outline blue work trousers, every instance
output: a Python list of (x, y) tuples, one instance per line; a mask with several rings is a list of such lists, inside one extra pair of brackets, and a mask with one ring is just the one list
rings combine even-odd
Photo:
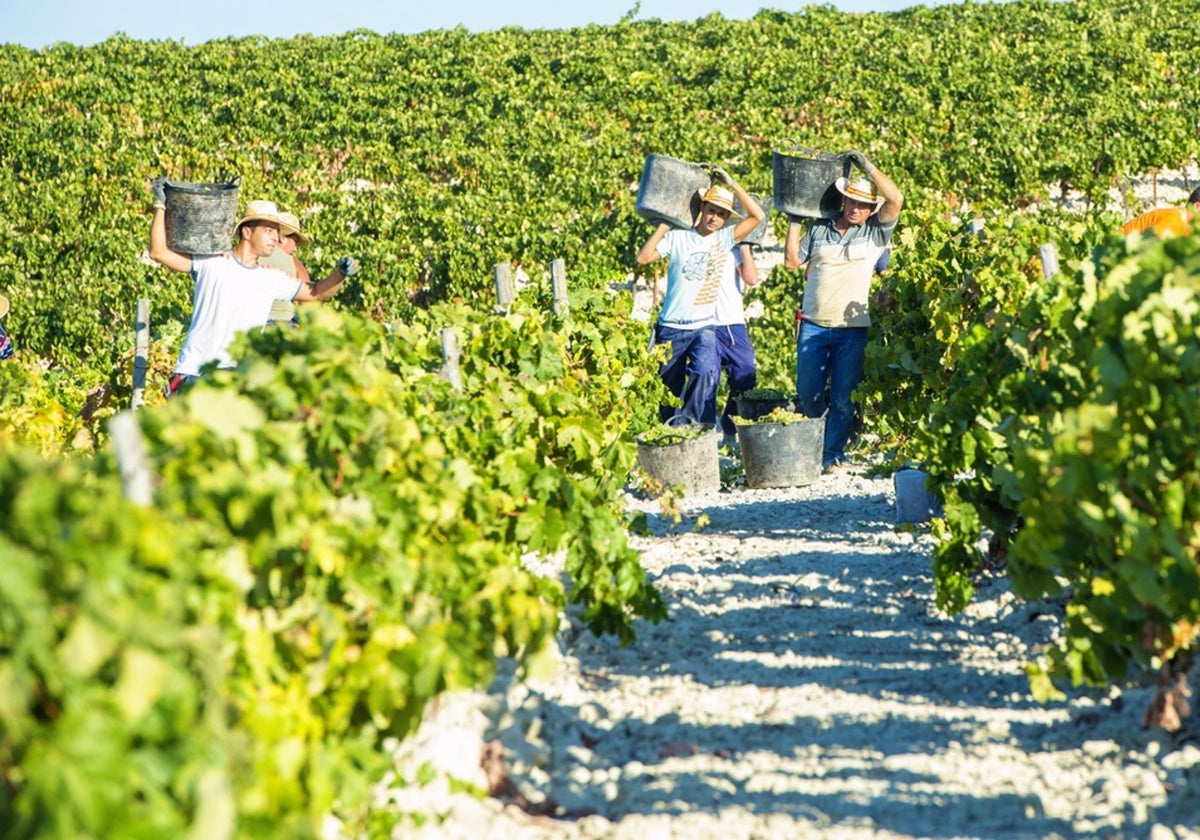
[(655, 343), (669, 343), (671, 350), (670, 358), (660, 369), (660, 377), (669, 391), (683, 402), (679, 409), (661, 404), (659, 410), (660, 418), (664, 423), (678, 416), (692, 422), (715, 424), (715, 400), (719, 371), (717, 357), (715, 327), (710, 326), (692, 330), (685, 330), (656, 325)]
[(720, 372), (725, 374), (729, 391), (729, 395), (721, 416), (722, 432), (727, 435), (736, 435), (736, 427), (732, 418), (737, 414), (736, 397), (740, 394), (755, 388), (757, 384), (757, 369), (755, 352), (749, 338), (745, 323), (716, 326), (717, 353)]
[(823, 327), (805, 319), (801, 326), (797, 350), (797, 393), (800, 410), (808, 417), (818, 417), (828, 409), (824, 436), (823, 467), (843, 460), (854, 417), (851, 395), (862, 379), (868, 329), (864, 327)]

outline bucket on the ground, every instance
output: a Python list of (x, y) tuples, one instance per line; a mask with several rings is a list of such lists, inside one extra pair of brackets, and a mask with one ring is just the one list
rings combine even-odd
[(231, 250), (234, 226), (236, 222), (240, 179), (227, 183), (204, 183), (168, 182), (164, 183), (165, 203), (165, 219), (167, 243), (171, 250), (181, 253), (197, 255), (209, 255)]
[(646, 157), (635, 205), (635, 209), (639, 216), (653, 223), (665, 222), (677, 228), (689, 228), (694, 225), (699, 206), (699, 194), (711, 185), (711, 177), (705, 169), (698, 165), (662, 155), (651, 154)]
[(834, 218), (841, 210), (841, 195), (834, 186), (837, 178), (848, 175), (851, 160), (845, 155), (829, 153), (813, 149), (800, 147), (793, 140), (784, 140), (791, 148), (773, 151), (773, 189), (774, 207), (790, 216), (808, 218)]
[(757, 420), (762, 417), (777, 409), (783, 409), (790, 412), (796, 412), (796, 402), (794, 397), (781, 396), (777, 397), (765, 396), (754, 396), (742, 394), (735, 397), (738, 416), (746, 420)]
[[(774, 203), (772, 198), (768, 197), (765, 198), (752, 194), (751, 195), (764, 211), (765, 217), (739, 244), (761, 245), (769, 225), (770, 214)], [(734, 210), (743, 217), (747, 215), (745, 207), (735, 195), (734, 204)], [(734, 225), (741, 220), (731, 215), (726, 227)]]
[(737, 424), (737, 436), (745, 473), (747, 486), (754, 489), (803, 486), (814, 482), (822, 474), (822, 455), (824, 443), (825, 415), (817, 418), (806, 418), (786, 423), (764, 422)]
[(638, 437), (638, 466), (650, 477), (662, 485), (664, 491), (673, 487), (682, 487), (683, 496), (698, 495), (720, 490), (720, 468), (717, 433), (713, 424), (690, 424), (676, 427), (679, 433), (675, 435), (664, 435), (656, 431), (654, 442), (645, 442), (646, 434)]
[(927, 473), (922, 469), (906, 468), (898, 471), (893, 475), (897, 520), (899, 524), (928, 522), (931, 518), (942, 515), (936, 495), (927, 488)]

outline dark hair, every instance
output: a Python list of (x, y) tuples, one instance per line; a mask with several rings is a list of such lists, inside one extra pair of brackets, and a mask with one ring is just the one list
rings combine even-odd
[(244, 228), (254, 228), (272, 223), (264, 219), (251, 219), (238, 224), (235, 230), (235, 235), (240, 239), (244, 238)]
[(1188, 198), (1188, 202), (1192, 204), (1200, 204), (1200, 187), (1196, 187), (1190, 194)]

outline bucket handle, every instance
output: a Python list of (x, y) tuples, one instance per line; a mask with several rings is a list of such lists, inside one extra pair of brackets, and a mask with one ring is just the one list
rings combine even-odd
[(785, 149), (786, 152), (796, 156), (811, 159), (817, 158), (822, 152), (816, 148), (800, 146), (796, 140), (789, 138), (785, 138), (780, 142), (783, 144), (790, 144), (790, 148)]
[(782, 142), (789, 145), (789, 150), (806, 153), (806, 154), (815, 155), (820, 152), (816, 148), (801, 146), (798, 141), (792, 138), (783, 138)]
[(709, 177), (711, 182), (713, 178), (713, 170), (719, 165), (709, 162), (700, 162), (695, 164), (699, 168), (703, 170)]

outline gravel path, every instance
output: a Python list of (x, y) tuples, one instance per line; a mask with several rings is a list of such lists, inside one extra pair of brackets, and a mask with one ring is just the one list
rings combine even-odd
[[(640, 626), (638, 641), (626, 649), (586, 632), (571, 615), (562, 630), (557, 673), (523, 683), (500, 679), (492, 693), (446, 697), (431, 713), (419, 736), (397, 748), (402, 769), (428, 762), (444, 774), (425, 786), (393, 789), (386, 794), (415, 817), (396, 837), (531, 840), (567, 838), (953, 838), (1200, 838), (1200, 729), (1195, 716), (1175, 735), (1139, 727), (1150, 688), (1132, 684), (1120, 692), (1073, 692), (1067, 702), (1041, 707), (1028, 696), (1023, 664), (1052, 638), (1061, 609), (1054, 603), (1020, 603), (1000, 578), (984, 579), (969, 611), (953, 618), (936, 611), (930, 570), (931, 541), (924, 529), (897, 529), (892, 481), (849, 472), (821, 478), (807, 487), (778, 490), (735, 490), (685, 500), (686, 519), (676, 526), (650, 500), (630, 498), (630, 506), (650, 513), (652, 536), (635, 538), (646, 568), (670, 604), (668, 622)], [(445, 774), (499, 794), (482, 800), (452, 789)]]

